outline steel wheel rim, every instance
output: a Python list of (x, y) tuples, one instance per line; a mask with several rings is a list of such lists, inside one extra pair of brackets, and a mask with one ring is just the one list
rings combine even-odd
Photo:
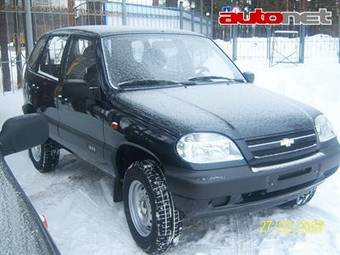
[(42, 159), (41, 158), (42, 150), (41, 145), (36, 146), (31, 148), (32, 155), (35, 161), (38, 162)]
[(151, 232), (152, 224), (152, 215), (151, 210), (152, 210), (149, 197), (143, 184), (139, 180), (134, 180), (130, 185), (129, 190), (129, 194), (128, 198), (129, 208), (130, 215), (135, 228), (140, 235), (144, 237), (148, 236)]

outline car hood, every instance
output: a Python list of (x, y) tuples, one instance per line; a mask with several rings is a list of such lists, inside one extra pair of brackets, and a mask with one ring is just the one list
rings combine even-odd
[(207, 85), (203, 85), (132, 91), (125, 91), (117, 94), (115, 101), (132, 111), (149, 123), (162, 127), (180, 136), (184, 134), (192, 132), (205, 131), (222, 133), (234, 138), (244, 138), (264, 136), (274, 134), (314, 128), (314, 119), (319, 113), (312, 108), (295, 101), (255, 86), (247, 84), (235, 84), (231, 85), (221, 84), (211, 84)]

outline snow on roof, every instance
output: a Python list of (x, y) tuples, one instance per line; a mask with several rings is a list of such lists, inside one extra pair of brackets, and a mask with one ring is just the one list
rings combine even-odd
[(52, 31), (52, 33), (55, 32), (69, 31), (71, 30), (96, 34), (102, 36), (113, 34), (126, 33), (170, 33), (185, 34), (200, 35), (200, 34), (192, 32), (186, 30), (170, 29), (154, 28), (150, 28), (130, 26), (121, 26), (99, 25), (89, 25), (87, 26), (77, 26), (60, 28), (56, 30)]

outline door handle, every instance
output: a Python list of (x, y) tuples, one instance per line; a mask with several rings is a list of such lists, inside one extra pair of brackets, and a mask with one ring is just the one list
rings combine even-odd
[(64, 97), (60, 94), (57, 96), (57, 100), (62, 104), (64, 104), (68, 102), (68, 98)]
[(31, 89), (35, 92), (38, 92), (40, 88), (39, 86), (34, 83), (31, 85)]

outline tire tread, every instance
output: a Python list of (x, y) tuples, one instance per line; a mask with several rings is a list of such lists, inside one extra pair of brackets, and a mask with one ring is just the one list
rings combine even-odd
[(59, 147), (53, 141), (49, 140), (47, 142), (41, 145), (42, 147), (42, 159), (38, 162), (34, 160), (31, 150), (29, 150), (29, 154), (32, 161), (34, 165), (39, 172), (44, 173), (50, 172), (55, 170), (59, 162), (60, 152)]
[(149, 250), (144, 250), (147, 252), (153, 254), (157, 254), (162, 253), (168, 250), (168, 248), (177, 243), (182, 230), (182, 216), (179, 211), (175, 208), (172, 197), (171, 193), (168, 191), (166, 181), (164, 176), (156, 162), (152, 160), (145, 160), (141, 161), (137, 161), (132, 164), (128, 169), (136, 167), (142, 170), (150, 185), (155, 197), (156, 212), (157, 224), (157, 228), (158, 232), (155, 247), (150, 245)]

